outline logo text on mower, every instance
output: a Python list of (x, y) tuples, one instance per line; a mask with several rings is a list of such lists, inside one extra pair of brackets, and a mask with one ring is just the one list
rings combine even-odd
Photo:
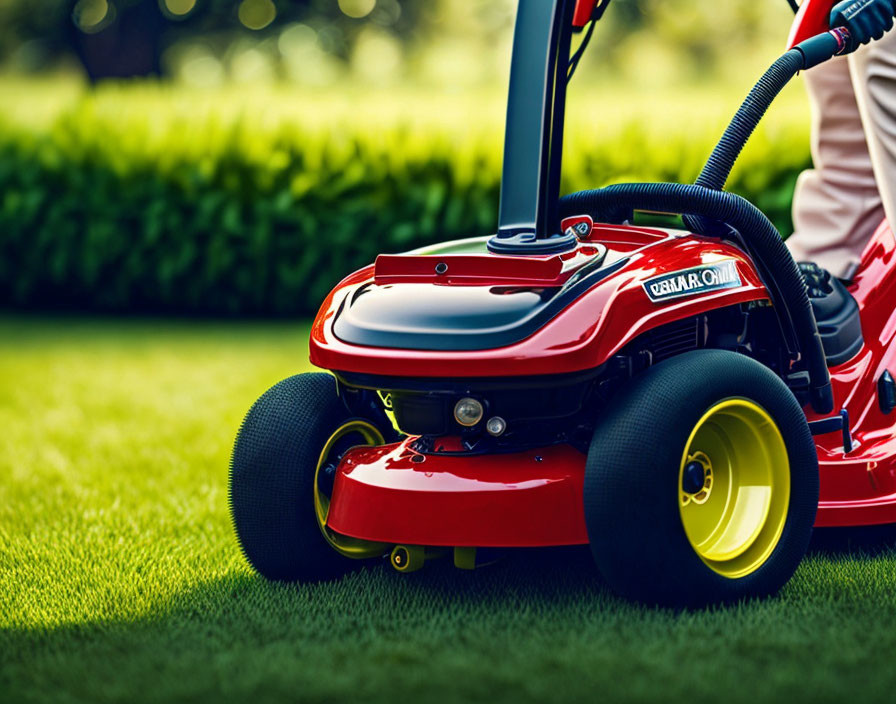
[(646, 292), (651, 301), (656, 302), (713, 291), (740, 287), (742, 282), (736, 266), (735, 260), (731, 259), (717, 263), (693, 268), (662, 275), (646, 281), (643, 285)]

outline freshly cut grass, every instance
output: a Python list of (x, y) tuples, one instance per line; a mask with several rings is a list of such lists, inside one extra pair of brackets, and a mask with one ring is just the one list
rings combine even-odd
[(307, 369), (306, 325), (4, 318), (0, 325), (0, 702), (78, 702), (471, 701), (476, 702), (587, 701), (791, 702), (892, 701), (896, 680), (896, 555), (888, 532), (835, 534), (817, 547), (778, 599), (726, 609), (679, 613), (634, 607), (608, 594), (582, 550), (522, 552), (491, 568), (464, 574), (443, 563), (405, 577), (379, 565), (330, 584), (293, 586), (268, 583), (251, 573), (236, 547), (227, 515), (226, 478), (230, 443), (245, 410), (263, 390), (281, 378)]

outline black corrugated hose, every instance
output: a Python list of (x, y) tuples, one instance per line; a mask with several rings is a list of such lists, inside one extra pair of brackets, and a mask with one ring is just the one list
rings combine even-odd
[(731, 122), (703, 168), (695, 183), (708, 188), (719, 190), (723, 189), (734, 165), (748, 140), (774, 100), (794, 76), (803, 68), (805, 60), (803, 53), (796, 49), (791, 49), (779, 58), (768, 70), (754, 87)]
[(803, 41), (777, 59), (756, 84), (738, 110), (695, 182), (698, 185), (713, 189), (723, 189), (736, 161), (753, 132), (779, 93), (800, 70), (807, 70), (851, 49), (850, 33), (843, 28), (838, 28)]

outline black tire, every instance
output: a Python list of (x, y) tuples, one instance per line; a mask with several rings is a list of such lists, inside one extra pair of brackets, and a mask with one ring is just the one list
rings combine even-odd
[[(585, 515), (592, 552), (599, 569), (612, 589), (624, 597), (651, 605), (696, 607), (773, 595), (790, 579), (807, 550), (817, 509), (819, 488), (817, 454), (805, 415), (791, 391), (771, 370), (749, 357), (726, 351), (704, 350), (688, 353), (660, 363), (637, 377), (614, 398), (600, 417), (588, 455), (584, 489)], [(774, 421), (783, 438), (790, 467), (790, 500), (779, 540), (763, 563), (750, 574), (731, 578), (710, 568), (688, 541), (679, 506), (681, 463), (689, 435), (707, 411), (722, 401), (738, 397), (760, 405)]]
[(320, 453), (330, 435), (351, 416), (337, 395), (335, 380), (329, 374), (307, 373), (285, 379), (264, 393), (249, 410), (237, 435), (231, 459), (229, 487), (232, 519), (240, 546), (253, 568), (267, 579), (289, 581), (318, 581), (338, 577), (359, 563), (336, 552), (323, 537), (314, 509), (314, 476)]

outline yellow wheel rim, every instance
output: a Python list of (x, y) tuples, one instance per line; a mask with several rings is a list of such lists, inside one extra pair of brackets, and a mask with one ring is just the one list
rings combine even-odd
[(340, 554), (353, 559), (367, 559), (382, 556), (390, 547), (385, 544), (366, 541), (338, 534), (329, 529), (327, 525), (331, 497), (322, 491), (319, 484), (319, 479), (322, 468), (326, 466), (337, 443), (348, 435), (357, 434), (363, 441), (351, 447), (385, 445), (385, 440), (381, 432), (371, 423), (361, 420), (351, 420), (341, 426), (329, 437), (322, 450), (315, 470), (314, 481), (314, 505), (317, 522), (326, 541)]
[(731, 398), (716, 404), (703, 415), (690, 434), (682, 457), (679, 478), (679, 505), (682, 522), (690, 544), (705, 564), (722, 576), (734, 579), (753, 573), (765, 563), (779, 542), (787, 517), (790, 495), (790, 467), (785, 444), (779, 428), (769, 414), (758, 404), (743, 398)]

